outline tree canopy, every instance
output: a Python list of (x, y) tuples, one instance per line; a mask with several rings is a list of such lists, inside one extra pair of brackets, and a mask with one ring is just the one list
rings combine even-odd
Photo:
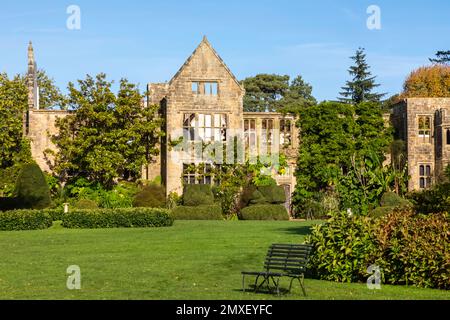
[(244, 98), (244, 111), (249, 112), (296, 112), (304, 107), (311, 105), (316, 104), (316, 101), (312, 95), (312, 86), (305, 82), (300, 75), (290, 82), (290, 77), (287, 75), (265, 74), (259, 74), (254, 77), (248, 78), (242, 81), (243, 85), (246, 90), (246, 94)]
[(450, 50), (446, 51), (438, 51), (436, 54), (435, 58), (429, 58), (430, 62), (438, 64), (441, 64), (450, 65)]
[(355, 56), (350, 57), (354, 61), (354, 65), (350, 67), (348, 71), (353, 80), (351, 80), (346, 82), (346, 86), (342, 87), (341, 98), (339, 98), (340, 102), (358, 104), (362, 102), (378, 102), (386, 95), (384, 94), (375, 93), (372, 91), (380, 85), (375, 83), (376, 76), (371, 75), (370, 67), (366, 61), (366, 56), (364, 48), (359, 48), (356, 52)]
[(402, 95), (403, 98), (418, 97), (450, 97), (450, 66), (442, 64), (435, 64), (437, 65), (423, 67), (419, 68), (411, 73), (407, 78), (404, 84), (404, 89)]
[(60, 133), (51, 138), (59, 150), (55, 156), (54, 171), (65, 177), (82, 177), (92, 181), (100, 182), (104, 187), (110, 187), (119, 179), (138, 180), (143, 165), (150, 163), (159, 152), (157, 145), (162, 134), (161, 129), (161, 119), (157, 114), (158, 106), (143, 106), (143, 97), (135, 84), (130, 83), (125, 79), (120, 80), (120, 88), (117, 94), (111, 91), (112, 82), (108, 81), (105, 74), (99, 74), (94, 78), (88, 75), (85, 80), (78, 80), (78, 89), (73, 83), (69, 83), (69, 94), (68, 101), (70, 108), (75, 111), (70, 115), (57, 121), (56, 125)]

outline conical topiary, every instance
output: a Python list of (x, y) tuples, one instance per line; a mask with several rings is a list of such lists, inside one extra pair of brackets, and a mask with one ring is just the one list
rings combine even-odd
[(41, 209), (49, 207), (51, 204), (51, 200), (50, 191), (44, 175), (40, 168), (37, 164), (25, 164), (22, 168), (17, 179), (15, 193), (17, 199), (20, 207), (28, 209)]

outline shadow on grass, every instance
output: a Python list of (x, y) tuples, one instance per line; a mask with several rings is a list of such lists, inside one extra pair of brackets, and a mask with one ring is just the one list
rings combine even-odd
[(278, 231), (286, 233), (305, 236), (310, 234), (311, 232), (311, 226), (295, 226), (297, 227), (293, 227), (278, 229)]

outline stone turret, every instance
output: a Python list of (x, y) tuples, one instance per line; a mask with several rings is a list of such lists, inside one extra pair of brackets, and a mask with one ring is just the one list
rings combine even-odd
[(37, 82), (37, 65), (35, 60), (33, 46), (31, 40), (28, 47), (28, 69), (27, 76), (28, 98), (28, 110), (39, 110), (39, 90)]

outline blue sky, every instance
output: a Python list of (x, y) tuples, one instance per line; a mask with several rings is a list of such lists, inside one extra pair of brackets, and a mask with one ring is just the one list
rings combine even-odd
[[(35, 48), (38, 67), (45, 69), (64, 91), (68, 82), (83, 78), (88, 74), (105, 72), (113, 81), (125, 77), (145, 88), (145, 83), (169, 81), (205, 34), (239, 80), (259, 73), (300, 74), (313, 85), (314, 95), (320, 100), (335, 99), (348, 77), (347, 69), (351, 62), (349, 58), (359, 46), (366, 48), (368, 61), (381, 86), (379, 90), (392, 94), (400, 91), (405, 77), (415, 68), (428, 63), (428, 59), (438, 50), (450, 50), (450, 1), (439, 0), (417, 1), (358, 0), (334, 1), (330, 0), (300, 1), (237, 0), (145, 1), (131, 0), (125, 1), (42, 0), (38, 1), (2, 1), (0, 16), (0, 72), (19, 73), (26, 71), (27, 43), (32, 40)], [(66, 29), (67, 7), (74, 4), (81, 8), (81, 30)], [(368, 5), (379, 5), (381, 12), (381, 30), (369, 30), (366, 26)]]

